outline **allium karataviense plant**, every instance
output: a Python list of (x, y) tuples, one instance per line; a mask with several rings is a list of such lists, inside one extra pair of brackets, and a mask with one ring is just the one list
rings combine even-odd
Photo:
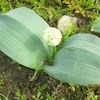
[[(10, 11), (6, 13), (0, 14), (0, 50), (13, 59), (17, 62), (29, 68), (37, 70), (43, 70), (51, 76), (61, 81), (66, 82), (82, 85), (96, 84), (100, 84), (100, 38), (96, 36), (90, 34), (80, 33), (70, 36), (75, 25), (76, 28), (76, 23), (73, 19), (72, 17), (65, 15), (58, 21), (58, 29), (53, 27), (49, 26), (46, 21), (45, 21), (37, 14), (33, 11), (25, 7), (21, 7)], [(92, 26), (92, 31), (96, 31), (96, 32), (100, 33), (100, 18), (99, 18), (95, 20)], [(51, 65), (50, 66), (48, 62), (52, 56), (54, 52), (54, 48), (56, 48), (56, 52), (53, 59), (53, 64)], [(63, 38), (64, 35), (68, 36), (66, 37), (68, 38)]]

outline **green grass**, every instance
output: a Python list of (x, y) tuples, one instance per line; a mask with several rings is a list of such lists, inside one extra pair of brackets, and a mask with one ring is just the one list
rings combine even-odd
[[(0, 0), (0, 13), (4, 13), (12, 9), (19, 7), (25, 6), (35, 11), (36, 12), (46, 20), (49, 24), (49, 25), (57, 27), (57, 22), (60, 17), (65, 14), (77, 17), (78, 19), (78, 27), (79, 27), (78, 31), (84, 32), (88, 32), (91, 30), (89, 30), (91, 23), (96, 17), (100, 16), (100, 4), (99, 0)], [(57, 80), (53, 79), (45, 74), (44, 72), (39, 72), (36, 77), (34, 81), (30, 82), (29, 80), (31, 79), (31, 74), (30, 76), (26, 76), (25, 78), (29, 78), (25, 81), (26, 83), (21, 83), (24, 82), (23, 79), (20, 84), (18, 84), (13, 92), (14, 96), (15, 99), (16, 97), (16, 100), (26, 100), (27, 96), (31, 98), (33, 100), (74, 100), (100, 100), (100, 86), (95, 86), (87, 87), (70, 84), (66, 83), (62, 83)], [(4, 93), (4, 90), (3, 90), (5, 86), (4, 81), (5, 81), (6, 83), (7, 79), (0, 78), (1, 79), (0, 82), (0, 100), (7, 100), (9, 96), (12, 91), (7, 92), (9, 93)], [(11, 62), (15, 67), (20, 65)], [(42, 81), (40, 77), (44, 77)], [(25, 71), (27, 72), (30, 70), (28, 69)], [(9, 70), (11, 68), (10, 66)], [(32, 75), (32, 70), (31, 73)], [(7, 59), (9, 59), (8, 57)], [(0, 63), (1, 65), (1, 61)], [(14, 81), (13, 79), (12, 81)]]

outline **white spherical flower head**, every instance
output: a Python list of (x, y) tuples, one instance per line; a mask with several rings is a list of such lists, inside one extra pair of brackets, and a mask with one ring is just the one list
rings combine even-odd
[(76, 25), (76, 20), (78, 19), (74, 18), (73, 18), (69, 16), (65, 15), (63, 16), (62, 16), (58, 22), (58, 29), (63, 33), (61, 34), (66, 34), (66, 32), (67, 28), (72, 26), (75, 25)]
[(57, 46), (61, 41), (62, 37), (61, 33), (57, 28), (53, 27), (48, 27), (48, 28), (44, 30), (44, 33), (43, 38), (46, 43), (50, 46)]

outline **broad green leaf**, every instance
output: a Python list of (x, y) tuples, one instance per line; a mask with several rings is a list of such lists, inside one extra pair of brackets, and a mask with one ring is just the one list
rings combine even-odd
[(93, 23), (92, 28), (91, 26), (91, 31), (96, 31), (94, 32), (100, 33), (100, 17), (98, 17)]
[(100, 39), (97, 37), (93, 35), (87, 34), (79, 34), (69, 37), (65, 42), (63, 46), (58, 52), (56, 56), (54, 61), (54, 65), (52, 66), (48, 66), (48, 65), (44, 67), (45, 72), (52, 76), (53, 77), (59, 80), (66, 82), (78, 84), (82, 85), (95, 84), (100, 84)]
[(4, 14), (1, 14), (0, 17), (0, 50), (2, 51), (10, 57), (19, 63), (30, 68), (34, 68), (39, 66), (43, 64), (43, 62), (47, 57), (47, 53), (45, 48), (41, 40), (37, 37), (35, 33), (32, 32), (29, 28), (22, 24), (24, 23), (20, 22), (13, 18)]
[(47, 21), (45, 21), (37, 14), (33, 11), (25, 7), (20, 7), (22, 8), (17, 8), (6, 13), (7, 15), (15, 19), (25, 26), (26, 27), (31, 31), (34, 33), (32, 34), (35, 34), (43, 43), (49, 56), (53, 55), (52, 54), (52, 48), (45, 44), (45, 43), (42, 38), (43, 34), (43, 31), (48, 27), (50, 26), (45, 22)]

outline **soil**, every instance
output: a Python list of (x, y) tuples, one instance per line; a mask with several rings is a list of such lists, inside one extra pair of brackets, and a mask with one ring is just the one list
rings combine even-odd
[[(47, 92), (48, 93), (54, 97), (55, 97), (55, 100), (61, 100), (62, 97), (66, 97), (66, 100), (86, 100), (87, 95), (86, 91), (88, 90), (87, 87), (81, 86), (76, 86), (75, 89), (68, 84), (66, 83), (62, 83), (61, 85), (61, 82), (54, 79), (50, 77), (42, 71), (38, 72), (38, 73), (35, 80), (31, 82), (30, 79), (34, 73), (35, 71), (22, 66), (15, 62), (11, 59), (1, 52), (0, 53), (0, 93), (1, 93), (6, 96), (8, 95), (8, 100), (19, 100), (21, 99), (16, 99), (16, 92), (19, 88), (21, 90), (20, 94), (25, 94), (27, 99), (28, 100), (36, 100), (31, 98), (33, 94), (36, 95), (38, 91), (41, 91), (42, 93), (43, 99), (40, 100), (45, 100), (46, 96)], [(100, 96), (100, 86), (93, 86), (90, 90), (94, 91), (94, 94)], [(41, 87), (42, 85), (42, 89)], [(2, 100), (4, 100), (3, 98)]]

